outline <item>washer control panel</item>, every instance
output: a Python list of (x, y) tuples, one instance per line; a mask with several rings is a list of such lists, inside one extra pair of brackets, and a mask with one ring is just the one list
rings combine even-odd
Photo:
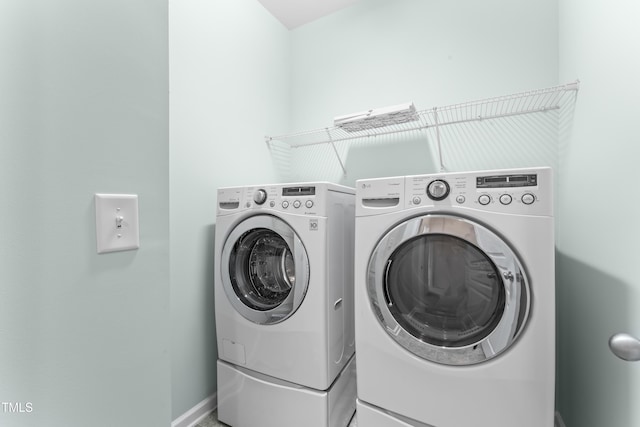
[(280, 184), (240, 187), (230, 187), (218, 189), (218, 214), (232, 213), (233, 211), (260, 209), (304, 215), (326, 215), (327, 205), (326, 200), (328, 191), (335, 191), (343, 193), (354, 194), (353, 189), (328, 183), (320, 182), (305, 184)]

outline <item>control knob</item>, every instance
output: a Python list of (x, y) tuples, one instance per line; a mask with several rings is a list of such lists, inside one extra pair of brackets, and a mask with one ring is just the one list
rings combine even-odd
[(529, 193), (525, 193), (521, 198), (522, 202), (527, 205), (530, 205), (534, 203), (535, 201), (535, 197), (533, 194)]
[(260, 205), (264, 204), (267, 199), (267, 194), (265, 190), (263, 189), (258, 189), (254, 194), (253, 199), (256, 204)]
[(502, 194), (499, 198), (500, 203), (504, 205), (509, 205), (512, 201), (512, 196), (508, 194)]
[(479, 196), (478, 201), (481, 205), (485, 206), (489, 204), (491, 202), (491, 198), (489, 195), (483, 194)]
[(427, 190), (426, 192), (429, 198), (433, 200), (437, 201), (445, 199), (448, 195), (450, 190), (449, 186), (447, 182), (443, 180), (434, 180), (427, 186)]

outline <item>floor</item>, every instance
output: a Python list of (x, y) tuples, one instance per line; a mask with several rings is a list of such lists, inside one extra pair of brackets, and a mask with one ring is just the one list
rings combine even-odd
[(198, 423), (195, 427), (209, 427), (226, 426), (228, 425), (222, 423), (217, 420), (217, 411), (214, 411), (205, 418)]
[[(228, 427), (227, 425), (222, 423), (217, 420), (217, 411), (214, 411), (205, 418), (193, 427)], [(565, 426), (559, 414), (556, 414), (555, 427), (563, 427)], [(348, 427), (357, 427), (355, 415)]]

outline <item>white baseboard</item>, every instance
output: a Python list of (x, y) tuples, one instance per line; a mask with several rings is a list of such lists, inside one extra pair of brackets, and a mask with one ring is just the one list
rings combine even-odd
[(557, 410), (555, 413), (555, 427), (566, 427), (561, 415)]
[(217, 393), (214, 394), (206, 398), (177, 418), (171, 423), (171, 427), (192, 427), (194, 426), (217, 408)]

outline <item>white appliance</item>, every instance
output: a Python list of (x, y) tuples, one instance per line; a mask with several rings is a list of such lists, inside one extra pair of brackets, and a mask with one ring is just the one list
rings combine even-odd
[(530, 168), (357, 180), (356, 204), (355, 305), (356, 309), (357, 413), (358, 425), (364, 427), (418, 426), (441, 427), (552, 427), (554, 423), (555, 357), (555, 298), (552, 170), (548, 168)]
[(355, 363), (352, 359), (355, 347), (353, 302), (354, 202), (354, 189), (323, 182), (219, 188), (215, 245), (215, 299), (218, 354), (218, 413), (220, 421), (235, 427), (299, 425), (324, 427), (346, 426), (355, 411)]

